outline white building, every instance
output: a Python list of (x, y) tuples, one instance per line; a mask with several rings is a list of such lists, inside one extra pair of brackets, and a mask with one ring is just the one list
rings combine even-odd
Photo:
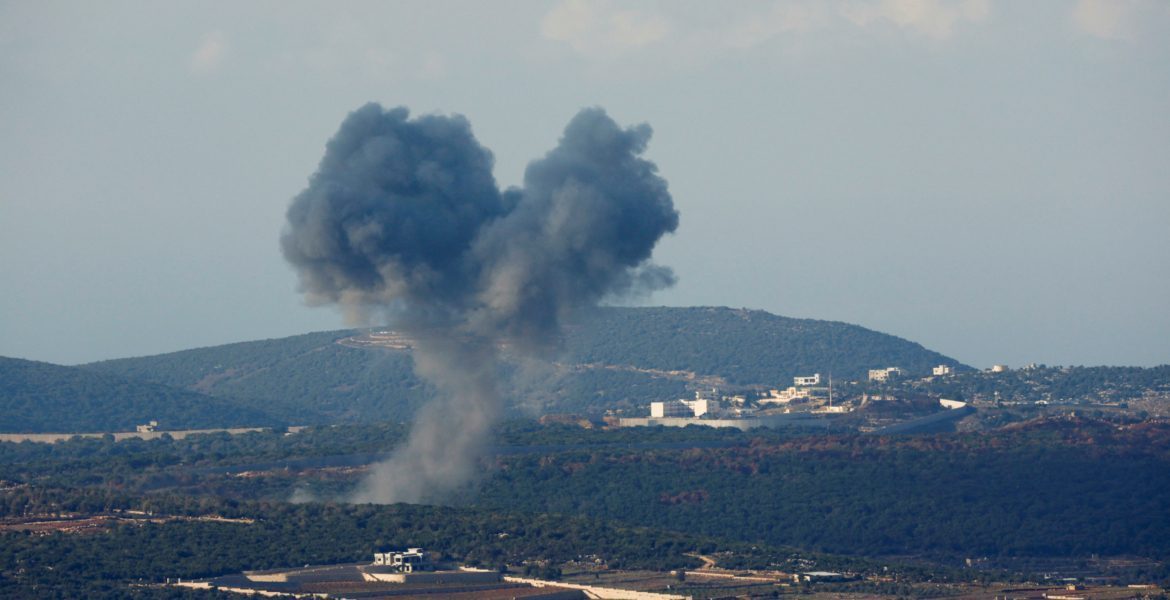
[(401, 572), (409, 573), (417, 571), (431, 570), (433, 566), (429, 558), (422, 548), (411, 548), (402, 552), (374, 553), (373, 565), (390, 566)]
[(942, 376), (949, 375), (953, 374), (953, 370), (951, 366), (947, 365), (940, 365), (933, 368), (932, 371), (933, 375), (938, 376)]
[(687, 417), (693, 415), (693, 409), (685, 403), (690, 401), (674, 400), (663, 402), (651, 402), (651, 417), (656, 418), (679, 417)]
[(819, 373), (817, 373), (811, 376), (794, 377), (794, 385), (799, 387), (804, 386), (815, 386), (819, 385), (821, 381), (821, 377)]
[(795, 401), (804, 402), (827, 397), (828, 388), (820, 387), (799, 387), (793, 386), (783, 390), (770, 389), (769, 396), (763, 397), (756, 401), (761, 404), (787, 404)]
[(794, 386), (783, 390), (770, 390), (769, 396), (758, 399), (758, 403), (763, 404), (771, 403), (780, 404), (787, 404), (798, 399), (809, 399), (809, 390), (806, 388), (798, 388)]
[(999, 373), (1006, 372), (1010, 369), (1006, 365), (1000, 364), (996, 364), (991, 367), (990, 371), (993, 373)]
[(719, 413), (721, 409), (719, 401), (708, 399), (697, 399), (693, 400), (683, 400), (681, 402), (690, 408), (694, 417), (700, 417), (709, 414), (713, 416)]
[(715, 416), (723, 412), (719, 401), (708, 399), (696, 399), (694, 400), (675, 400), (663, 402), (652, 402), (650, 409), (650, 418), (691, 417), (701, 417), (705, 415)]
[(882, 369), (872, 369), (868, 371), (868, 377), (869, 381), (883, 382), (900, 377), (903, 373), (902, 369), (895, 367), (889, 367)]

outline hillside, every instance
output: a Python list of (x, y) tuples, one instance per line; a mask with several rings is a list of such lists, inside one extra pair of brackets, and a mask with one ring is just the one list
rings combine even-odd
[(651, 308), (605, 308), (578, 326), (571, 327), (566, 339), (566, 350), (576, 361), (634, 365), (645, 368), (668, 370), (684, 370), (723, 377), (731, 384), (790, 385), (792, 377), (816, 372), (833, 374), (840, 379), (864, 379), (871, 368), (899, 366), (912, 376), (929, 375), (932, 367), (943, 364), (966, 368), (955, 360), (906, 340), (842, 322), (788, 318), (757, 310), (702, 307), (690, 308), (655, 307)]
[[(825, 371), (844, 378), (863, 377), (868, 368), (897, 365), (914, 374), (925, 374), (936, 364), (963, 365), (911, 342), (845, 323), (784, 318), (764, 312), (714, 308), (604, 308), (568, 327), (554, 365), (544, 366), (507, 362), (502, 366), (503, 391), (515, 413), (570, 411), (599, 413), (607, 409), (644, 407), (651, 401), (688, 395), (694, 387), (716, 385), (788, 386), (793, 375)], [(164, 355), (106, 361), (85, 366), (90, 370), (208, 393), (263, 401), (267, 409), (292, 420), (307, 423), (369, 419), (404, 420), (433, 392), (412, 373), (409, 351), (390, 345), (366, 344), (361, 347), (336, 343), (363, 332), (337, 331), (183, 351)]]
[(287, 338), (237, 343), (152, 356), (105, 361), (83, 366), (89, 370), (158, 383), (219, 396), (229, 396), (263, 402), (266, 409), (295, 423), (320, 424), (337, 421), (384, 420), (405, 420), (432, 392), (413, 374), (410, 354), (401, 351), (353, 348), (335, 342), (360, 332), (343, 330), (300, 335)]
[(0, 357), (0, 431), (25, 433), (52, 432), (133, 431), (136, 425), (156, 419), (164, 429), (205, 428), (231, 426), (262, 426), (279, 424), (279, 420), (258, 409), (241, 406), (239, 402), (148, 382), (135, 381), (113, 374), (20, 359)]

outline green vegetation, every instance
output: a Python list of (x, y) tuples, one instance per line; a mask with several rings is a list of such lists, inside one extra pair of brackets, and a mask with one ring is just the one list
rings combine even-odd
[[(864, 568), (864, 561), (817, 556), (788, 549), (754, 546), (689, 534), (620, 525), (586, 518), (408, 505), (370, 505), (242, 503), (205, 498), (155, 497), (143, 501), (85, 490), (66, 491), (24, 488), (0, 492), (0, 517), (8, 505), (33, 513), (105, 511), (125, 515), (124, 510), (150, 511), (159, 522), (130, 518), (106, 532), (36, 536), (19, 533), (0, 533), (0, 596), (44, 596), (50, 592), (64, 598), (63, 591), (87, 592), (75, 597), (124, 596), (128, 582), (155, 583), (171, 578), (207, 577), (247, 570), (369, 560), (373, 551), (418, 545), (441, 552), (447, 557), (467, 564), (491, 567), (541, 565), (540, 573), (555, 574), (564, 562), (597, 559), (612, 568), (672, 569), (698, 567), (699, 561), (686, 553), (718, 551), (760, 563)], [(250, 521), (190, 520), (209, 516)]]
[[(101, 438), (76, 438), (56, 444), (32, 443), (0, 443), (0, 479), (43, 487), (76, 488), (93, 486), (133, 493), (182, 487), (195, 490), (209, 478), (223, 478), (229, 467), (245, 468), (250, 465), (275, 463), (295, 465), (297, 460), (312, 462), (315, 458), (356, 456), (358, 463), (391, 448), (405, 436), (406, 426), (382, 422), (378, 424), (338, 427), (327, 426), (310, 428), (293, 435), (285, 435), (277, 431), (263, 431), (234, 435), (223, 433), (196, 435), (176, 440), (167, 436), (151, 440), (132, 438), (115, 442), (112, 436)], [(291, 490), (282, 489), (271, 497), (286, 499)], [(249, 497), (262, 497), (252, 486)], [(207, 494), (211, 491), (205, 488), (200, 493)]]
[[(473, 564), (549, 574), (575, 561), (662, 570), (697, 564), (689, 552), (716, 556), (723, 567), (878, 571), (868, 557), (893, 555), (930, 560), (915, 569), (899, 565), (900, 581), (950, 581), (989, 577), (986, 570), (958, 569), (964, 557), (988, 558), (998, 565), (1025, 557), (1145, 556), (1163, 562), (1141, 567), (1142, 580), (1170, 578), (1170, 481), (1170, 426), (1157, 423), (1117, 424), (1078, 419), (1039, 421), (993, 432), (905, 437), (813, 435), (791, 431), (741, 431), (693, 427), (601, 431), (515, 420), (502, 426), (497, 441), (512, 451), (484, 461), (489, 477), (454, 500), (454, 507), (293, 504), (284, 501), (297, 489), (311, 489), (335, 498), (357, 483), (361, 471), (296, 467), (294, 461), (354, 454), (367, 460), (401, 440), (407, 429), (399, 424), (321, 427), (288, 436), (273, 432), (151, 440), (76, 439), (59, 444), (0, 444), (0, 518), (64, 513), (121, 515), (122, 522), (103, 534), (0, 534), (0, 596), (43, 596), (37, 589), (65, 595), (124, 595), (126, 582), (215, 575), (241, 570), (365, 559), (372, 550), (422, 544)], [(149, 525), (123, 511), (187, 517), (218, 516), (256, 521), (243, 523), (175, 519)], [(142, 589), (134, 592), (157, 598), (164, 590)], [(996, 577), (1026, 578), (1024, 572)]]
[(686, 529), (743, 540), (859, 555), (1000, 556), (1067, 556), (1132, 554), (1170, 559), (1170, 479), (1170, 426), (1147, 424), (1121, 429), (1108, 424), (1086, 421), (1021, 428), (992, 434), (898, 438), (859, 436), (802, 437), (779, 442), (756, 441), (746, 446), (662, 451), (577, 450), (554, 454), (508, 457), (472, 501), (479, 506), (586, 515), (675, 529)]
[(376, 420), (407, 420), (431, 392), (413, 373), (409, 353), (351, 348), (334, 343), (358, 332), (349, 330), (308, 334), (281, 339), (246, 342), (145, 357), (100, 362), (85, 366), (90, 370), (223, 396), (261, 402), (271, 412), (291, 423), (314, 424)]
[(722, 376), (731, 384), (789, 385), (793, 376), (832, 372), (838, 378), (864, 378), (868, 369), (896, 365), (916, 376), (929, 374), (933, 365), (946, 364), (962, 369), (967, 368), (954, 360), (906, 340), (842, 322), (787, 318), (756, 310), (720, 308), (659, 308), (608, 308), (599, 311), (584, 323), (570, 329), (565, 341), (567, 353), (576, 361), (631, 365), (643, 368), (690, 371), (698, 374)]
[[(1069, 556), (1129, 554), (1170, 559), (1170, 486), (1170, 426), (1153, 422), (1123, 425), (1089, 420), (1047, 420), (992, 432), (904, 437), (813, 435), (792, 431), (739, 431), (697, 427), (592, 431), (564, 425), (539, 426), (531, 422), (508, 423), (498, 440), (508, 452), (484, 461), (490, 475), (455, 500), (458, 504), (492, 510), (579, 515), (774, 546), (789, 546), (851, 555), (922, 555), (949, 561), (968, 556)], [(325, 427), (287, 436), (271, 433), (197, 436), (182, 440), (123, 441), (79, 439), (60, 444), (0, 444), (0, 479), (37, 488), (89, 488), (140, 497), (177, 492), (201, 498), (284, 501), (299, 491), (326, 498), (342, 497), (363, 472), (341, 467), (367, 464), (401, 440), (406, 428), (396, 425), (354, 427)]]
[(147, 382), (132, 381), (117, 375), (26, 360), (0, 357), (0, 432), (66, 432), (133, 431), (135, 426), (156, 419), (166, 427), (176, 429), (234, 426), (267, 426), (279, 424), (279, 420), (256, 406)]
[[(600, 413), (608, 409), (642, 409), (651, 401), (687, 396), (706, 379), (734, 384), (786, 385), (794, 375), (829, 371), (844, 377), (861, 377), (870, 367), (894, 364), (920, 375), (938, 364), (962, 365), (911, 342), (844, 323), (783, 318), (763, 312), (715, 308), (605, 308), (567, 329), (556, 364), (535, 370), (511, 361), (501, 366), (502, 391), (516, 415), (549, 412)], [(155, 356), (104, 361), (85, 366), (88, 370), (260, 403), (267, 411), (291, 423), (315, 424), (377, 420), (406, 421), (434, 391), (414, 375), (409, 352), (383, 348), (355, 348), (335, 343), (358, 332), (337, 331), (183, 351)]]

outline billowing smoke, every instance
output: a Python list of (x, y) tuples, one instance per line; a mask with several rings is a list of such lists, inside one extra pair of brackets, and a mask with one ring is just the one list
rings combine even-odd
[(353, 500), (364, 502), (432, 501), (471, 480), (501, 406), (495, 375), (500, 344), (534, 357), (551, 350), (565, 318), (606, 298), (655, 290), (674, 283), (671, 270), (648, 263), (655, 242), (678, 226), (678, 216), (667, 188), (653, 163), (641, 158), (651, 133), (648, 125), (622, 129), (600, 109), (584, 109), (570, 121), (557, 147), (526, 168), (523, 187), (500, 191), (492, 175), (493, 155), (476, 141), (464, 117), (428, 115), (411, 119), (406, 108), (385, 109), (370, 103), (347, 116), (306, 189), (292, 200), (282, 244), (283, 255), (298, 271), (301, 288), (311, 304), (337, 304), (356, 322), (384, 315), (415, 339), (414, 361), (417, 374), (434, 384), (440, 395), (420, 411), (407, 442), (362, 485)]

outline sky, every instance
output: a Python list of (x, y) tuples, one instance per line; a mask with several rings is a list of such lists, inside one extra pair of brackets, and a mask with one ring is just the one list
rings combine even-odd
[(1170, 3), (1160, 0), (850, 0), (743, 2), (72, 2), (0, 0), (0, 355), (70, 364), (345, 327), (336, 309), (306, 307), (278, 245), (290, 199), (302, 190), (344, 116), (371, 100), (421, 113), (463, 114), (495, 159), (495, 177), (502, 186), (521, 184), (525, 166), (554, 147), (568, 120), (583, 107), (600, 106), (622, 125), (648, 124), (655, 130), (646, 154), (668, 182), (681, 218), (677, 232), (660, 243), (653, 258), (678, 274), (677, 286), (639, 301), (646, 305), (747, 307), (792, 317), (845, 321), (912, 340), (971, 365), (1154, 365), (1170, 363)]

